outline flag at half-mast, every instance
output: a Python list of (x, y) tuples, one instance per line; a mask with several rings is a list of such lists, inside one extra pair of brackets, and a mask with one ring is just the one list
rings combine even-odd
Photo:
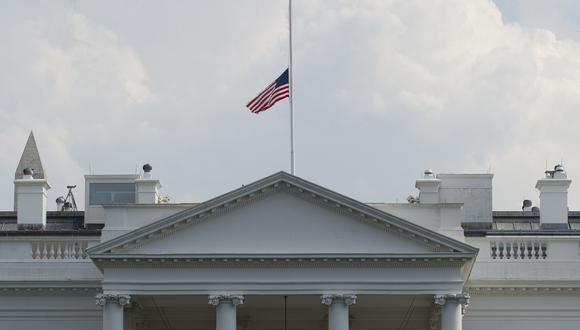
[(290, 96), (289, 86), (289, 82), (288, 69), (286, 69), (280, 76), (263, 91), (246, 105), (249, 110), (254, 113), (259, 113), (268, 109), (278, 102)]

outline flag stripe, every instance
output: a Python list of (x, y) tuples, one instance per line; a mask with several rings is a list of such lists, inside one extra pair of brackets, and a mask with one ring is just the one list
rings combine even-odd
[(253, 106), (253, 108), (258, 109), (267, 104), (268, 104), (269, 100), (270, 100), (271, 96), (275, 91), (275, 86), (268, 91), (268, 93), (264, 94), (260, 100)]
[(272, 92), (273, 93), (275, 90), (275, 85), (273, 85), (268, 89), (266, 90), (252, 106), (252, 108), (258, 108), (264, 104), (269, 98)]
[(265, 106), (257, 111), (254, 111), (254, 113), (258, 113), (266, 110), (270, 108), (277, 102), (281, 100), (289, 97), (289, 95), (287, 93), (286, 95), (279, 97), (275, 99), (271, 102), (269, 103)]
[(274, 88), (275, 88), (275, 83), (273, 83), (269, 86), (262, 92), (247, 104), (247, 106), (251, 106), (256, 103), (257, 103), (259, 99), (263, 98), (265, 94), (269, 93), (270, 90)]
[(255, 113), (259, 113), (266, 110), (270, 108), (278, 102), (290, 96), (289, 83), (288, 68), (273, 82), (254, 98), (245, 105), (251, 112)]
[(266, 100), (256, 107), (256, 109), (260, 110), (257, 112), (260, 112), (268, 109), (274, 105), (278, 101), (287, 97), (289, 97), (289, 89), (290, 88), (286, 87), (282, 89), (284, 90), (276, 90), (272, 92)]
[(275, 94), (278, 90), (279, 89), (272, 89), (266, 96), (265, 94), (261, 101), (251, 108), (256, 109), (261, 109), (262, 107), (270, 105), (272, 99)]

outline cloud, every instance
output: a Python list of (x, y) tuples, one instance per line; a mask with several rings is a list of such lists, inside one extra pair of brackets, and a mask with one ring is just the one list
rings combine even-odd
[[(536, 200), (535, 180), (541, 176), (547, 159), (549, 166), (563, 158), (571, 179), (580, 179), (580, 158), (576, 152), (578, 109), (580, 105), (580, 43), (562, 39), (545, 27), (540, 29), (504, 19), (495, 4), (489, 0), (322, 1), (294, 1), (294, 66), (297, 174), (345, 194), (366, 201), (401, 201), (414, 190), (413, 183), (425, 167), (440, 172), (495, 172), (494, 204), (496, 209), (519, 209), (523, 197)], [(0, 34), (10, 52), (0, 54), (0, 91), (0, 143), (10, 156), (0, 155), (0, 171), (12, 173), (29, 129), (34, 128), (54, 190), (80, 182), (90, 163), (96, 173), (132, 173), (137, 165), (150, 161), (173, 201), (190, 202), (189, 195), (203, 200), (279, 170), (289, 170), (288, 109), (282, 104), (258, 116), (248, 113), (242, 106), (285, 68), (287, 61), (287, 2), (255, 0), (233, 5), (230, 1), (162, 4), (151, 2), (139, 8), (115, 2), (85, 2), (71, 6), (66, 2), (45, 9), (16, 4), (0, 24)], [(570, 206), (580, 208), (580, 198), (573, 182), (570, 197)]]
[(580, 2), (573, 0), (554, 0), (550, 1), (536, 0), (494, 0), (504, 15), (505, 22), (513, 22), (524, 26), (548, 30), (556, 34), (558, 39), (569, 39), (579, 41), (580, 26), (579, 22), (580, 16)]
[[(490, 1), (434, 1), (427, 4), (422, 1), (364, 1), (345, 4), (340, 10), (331, 2), (316, 3), (298, 21), (303, 28), (298, 31), (307, 41), (300, 55), (296, 79), (309, 82), (308, 86), (333, 86), (319, 90), (313, 103), (332, 104), (334, 113), (346, 116), (345, 112), (354, 112), (357, 117), (366, 114), (379, 121), (373, 125), (385, 142), (381, 144), (365, 139), (364, 151), (356, 154), (361, 157), (365, 153), (376, 161), (384, 161), (392, 155), (396, 161), (409, 150), (411, 163), (399, 170), (396, 166), (385, 164), (386, 172), (408, 176), (408, 166), (418, 173), (421, 166), (447, 172), (486, 172), (491, 166), (495, 172), (495, 204), (497, 208), (518, 209), (522, 196), (537, 200), (534, 183), (541, 176), (547, 159), (550, 166), (564, 158), (573, 179), (578, 176), (580, 159), (574, 152), (579, 135), (573, 123), (580, 119), (576, 110), (580, 104), (579, 43), (560, 40), (550, 31), (505, 23), (498, 9)], [(379, 173), (375, 179), (387, 185), (400, 179)], [(570, 205), (579, 205), (580, 200), (576, 188), (571, 188)], [(316, 43), (311, 43), (310, 21), (316, 21)], [(297, 94), (303, 92), (302, 85), (297, 85)], [(406, 177), (408, 186), (412, 183), (412, 177)], [(369, 196), (363, 191), (357, 191), (361, 196)], [(325, 53), (330, 61), (322, 62)], [(321, 62), (324, 74), (319, 76)]]
[[(1, 143), (11, 147), (8, 160), (2, 162), (2, 171), (13, 175), (13, 163), (17, 161), (29, 130), (34, 129), (44, 163), (54, 188), (51, 192), (51, 198), (63, 193), (65, 184), (78, 183), (87, 166), (79, 161), (79, 155), (75, 148), (81, 146), (86, 150), (89, 143), (106, 144), (108, 148), (123, 136), (111, 137), (111, 131), (118, 125), (128, 125), (138, 113), (138, 107), (156, 98), (150, 88), (146, 71), (136, 54), (110, 30), (98, 24), (89, 21), (86, 16), (71, 9), (64, 10), (44, 16), (36, 16), (19, 21), (3, 33), (10, 52), (1, 57), (3, 76), (0, 80), (0, 113), (3, 119), (0, 125), (4, 138)], [(7, 210), (9, 203), (1, 203)], [(81, 204), (84, 199), (79, 195)]]

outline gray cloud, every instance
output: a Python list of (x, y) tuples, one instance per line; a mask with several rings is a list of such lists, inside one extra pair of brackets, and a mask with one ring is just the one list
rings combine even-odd
[[(580, 137), (574, 125), (580, 103), (580, 44), (572, 40), (560, 40), (553, 32), (512, 22), (505, 23), (498, 8), (490, 1), (295, 1), (294, 19), (297, 174), (345, 194), (367, 201), (401, 201), (414, 190), (413, 183), (426, 166), (440, 172), (496, 172), (494, 199), (496, 209), (518, 209), (522, 197), (537, 199), (533, 186), (542, 173), (547, 159), (551, 165), (563, 158), (573, 180), (580, 176), (580, 157), (575, 154), (575, 141)], [(0, 190), (5, 196), (2, 209), (10, 208), (12, 176), (29, 129), (34, 129), (52, 185), (51, 200), (63, 193), (65, 184), (80, 183), (90, 164), (95, 173), (134, 172), (136, 166), (150, 161), (164, 185), (164, 192), (178, 202), (203, 200), (279, 170), (288, 170), (288, 110), (285, 102), (258, 116), (245, 111), (243, 105), (287, 66), (287, 40), (286, 1), (231, 1), (165, 3), (151, 2), (83, 2), (52, 4), (14, 2), (0, 17), (0, 39), (10, 51), (0, 55), (0, 109), (0, 171), (6, 174)], [(569, 204), (580, 208), (580, 197), (573, 183)]]

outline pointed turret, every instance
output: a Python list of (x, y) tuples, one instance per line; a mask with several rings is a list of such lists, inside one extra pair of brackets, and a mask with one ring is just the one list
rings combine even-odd
[(34, 136), (32, 131), (31, 131), (24, 149), (16, 170), (15, 173), (15, 179), (23, 179), (23, 170), (26, 168), (30, 168), (34, 170), (33, 179), (46, 179), (46, 177), (36, 143)]
[[(38, 150), (36, 142), (32, 131), (31, 131), (16, 170), (15, 173), (15, 180), (23, 179), (23, 173), (24, 169), (32, 169), (33, 175), (32, 179), (46, 179), (46, 175), (43, 168), (40, 156)], [(16, 211), (17, 205), (17, 201), (18, 197), (15, 191), (14, 198), (14, 208)]]

